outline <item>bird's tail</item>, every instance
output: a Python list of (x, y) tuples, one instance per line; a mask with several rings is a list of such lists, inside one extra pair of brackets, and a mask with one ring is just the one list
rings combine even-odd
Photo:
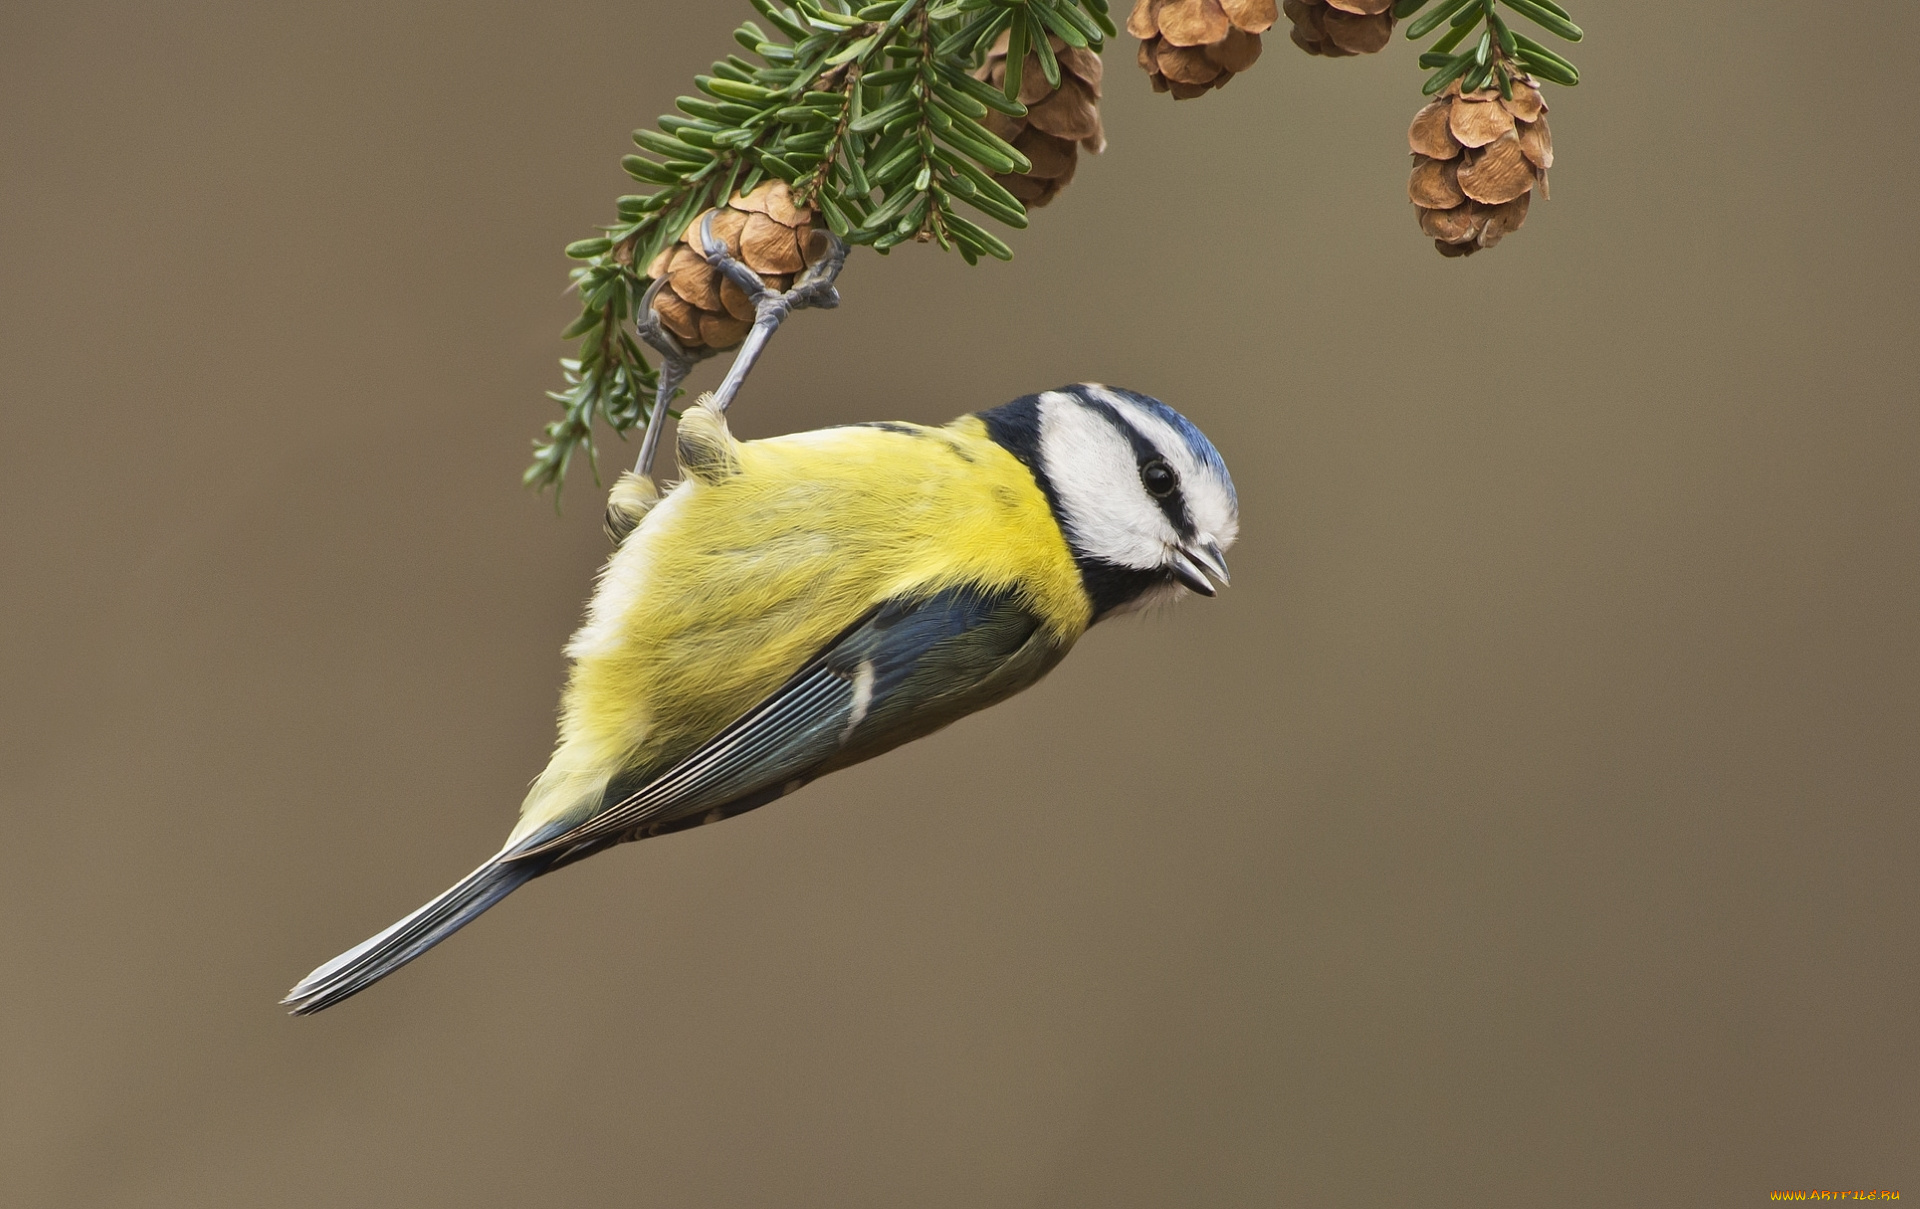
[(289, 991), (283, 1002), (297, 1015), (313, 1014), (352, 996), (426, 952), (531, 879), (548, 870), (552, 862), (544, 859), (514, 860), (512, 849), (494, 856), (445, 892), (383, 931), (314, 970)]

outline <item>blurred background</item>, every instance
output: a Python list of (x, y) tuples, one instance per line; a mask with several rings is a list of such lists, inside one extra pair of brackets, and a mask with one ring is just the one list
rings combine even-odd
[(320, 1018), (287, 1019), (275, 1001), (306, 970), (412, 909), (494, 850), (550, 747), (565, 642), (605, 554), (600, 492), (577, 464), (561, 512), (518, 486), (572, 313), (560, 247), (611, 218), (628, 139), (721, 54), (746, 4), (74, 3), (0, 11), (0, 993), (0, 1203), (23, 1206), (1229, 1206), (1748, 1205), (1777, 1188), (1919, 1188), (1920, 444), (1915, 70), (1859, 51), (1920, 41), (1914, 5), (1841, 1), (1794, 21), (1713, 5), (1584, 5), (1583, 86), (1548, 90), (1559, 165), (1523, 231), (1471, 261), (1443, 261), (1414, 227), (1403, 137), (1421, 82), (1404, 40), (1373, 60), (1308, 60), (1277, 33), (1254, 70), (1193, 103), (1150, 94), (1124, 36), (1108, 50), (1108, 152), (981, 269), (924, 247), (852, 258), (838, 313), (802, 313), (780, 335), (733, 414), (745, 437), (882, 417), (935, 421), (1079, 378), (1134, 386), (1183, 408), (1226, 453), (1244, 504), (1229, 593), (1099, 629), (1036, 691), (727, 825), (624, 848), (536, 884), (403, 974)]

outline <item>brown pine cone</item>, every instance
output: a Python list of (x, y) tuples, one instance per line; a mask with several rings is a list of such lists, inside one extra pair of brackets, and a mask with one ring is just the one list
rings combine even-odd
[[(1062, 72), (1060, 88), (1049, 87), (1037, 55), (1030, 51), (1024, 63), (1017, 100), (1029, 108), (1026, 117), (1016, 119), (991, 108), (983, 124), (996, 135), (1011, 144), (1031, 161), (1032, 169), (1025, 174), (994, 174), (994, 179), (1029, 208), (1046, 205), (1074, 178), (1079, 147), (1096, 154), (1105, 150), (1106, 142), (1098, 108), (1103, 70), (1101, 58), (1091, 50), (1070, 47), (1055, 35), (1048, 38)], [(977, 76), (997, 89), (1003, 88), (1007, 70), (1008, 34), (1000, 34)]]
[[(755, 315), (752, 302), (695, 248), (706, 210), (689, 223), (678, 241), (662, 250), (646, 269), (648, 277), (666, 280), (651, 304), (661, 320), (686, 349), (726, 350), (743, 340)], [(719, 208), (713, 222), (713, 234), (725, 243), (729, 254), (757, 272), (771, 289), (785, 291), (795, 276), (823, 252), (824, 236), (817, 241), (812, 209), (794, 207), (786, 182), (774, 179)]]
[(1546, 196), (1547, 172), (1553, 159), (1545, 105), (1534, 81), (1516, 77), (1511, 101), (1502, 99), (1496, 87), (1462, 95), (1456, 84), (1417, 113), (1408, 132), (1414, 161), (1408, 192), (1417, 209), (1419, 225), (1444, 256), (1465, 256), (1492, 245), (1523, 224), (1534, 190)]
[(1393, 0), (1284, 0), (1283, 10), (1294, 25), (1289, 35), (1295, 44), (1310, 54), (1334, 57), (1375, 53), (1388, 45), (1394, 25)]
[(1137, 0), (1125, 28), (1141, 41), (1137, 62), (1149, 73), (1155, 92), (1171, 92), (1176, 99), (1190, 99), (1225, 85), (1234, 75), (1251, 67), (1261, 53), (1260, 35), (1276, 22), (1279, 13), (1274, 0)]

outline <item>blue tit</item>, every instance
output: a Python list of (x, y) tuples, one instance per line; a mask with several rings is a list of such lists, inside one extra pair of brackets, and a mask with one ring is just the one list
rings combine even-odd
[(309, 974), (284, 1000), (302, 1015), (335, 1005), (417, 957), (529, 880), (612, 846), (725, 819), (765, 805), (824, 775), (923, 736), (1037, 683), (1095, 621), (1189, 592), (1211, 596), (1228, 575), (1221, 553), (1237, 536), (1237, 497), (1222, 458), (1198, 428), (1162, 402), (1133, 392), (1086, 383), (1041, 393), (937, 427), (905, 423), (858, 424), (741, 443), (728, 434), (723, 414), (704, 400), (683, 417), (676, 441), (685, 479), (659, 498), (631, 474), (616, 491), (616, 504), (640, 518), (606, 565), (584, 623), (573, 637), (556, 749), (501, 850), (432, 902)]

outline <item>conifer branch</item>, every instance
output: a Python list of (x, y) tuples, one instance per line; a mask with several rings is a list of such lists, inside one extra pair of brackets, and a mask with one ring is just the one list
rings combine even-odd
[[(733, 36), (746, 53), (719, 60), (654, 128), (636, 130), (622, 168), (655, 191), (619, 197), (615, 222), (566, 248), (582, 310), (562, 335), (579, 343), (576, 358), (562, 360), (561, 417), (545, 426), (524, 482), (558, 492), (575, 451), (592, 454), (597, 423), (622, 435), (648, 421), (660, 376), (635, 337), (634, 321), (651, 294), (653, 309), (693, 356), (738, 344), (751, 316), (686, 238), (693, 222), (719, 207), (729, 248), (777, 288), (808, 262), (817, 220), (848, 244), (884, 253), (906, 241), (937, 243), (970, 263), (1013, 255), (1004, 241), (956, 205), (1018, 230), (1071, 179), (1078, 150), (1105, 146), (1098, 110), (1104, 41), (1118, 32), (1105, 0), (749, 0), (770, 29), (744, 21)], [(1416, 162), (1408, 190), (1421, 226), (1447, 256), (1467, 256), (1518, 228), (1553, 159), (1539, 84), (1577, 85), (1578, 68), (1508, 20), (1571, 42), (1584, 35), (1556, 0), (1136, 0), (1125, 23), (1154, 89), (1188, 100), (1223, 86), (1261, 57), (1261, 38), (1285, 13), (1293, 42), (1312, 55), (1340, 57), (1381, 51), (1399, 20), (1411, 40), (1439, 33), (1418, 57), (1429, 98), (1408, 135)]]
[(972, 76), (999, 34), (1045, 42), (1047, 33), (1096, 52), (1114, 29), (1104, 0), (893, 0), (856, 7), (838, 0), (751, 0), (774, 33), (749, 20), (736, 29), (735, 40), (759, 62), (733, 54), (694, 80), (698, 94), (676, 98), (677, 112), (632, 135), (640, 151), (621, 160), (628, 175), (659, 190), (617, 199), (617, 222), (566, 248), (582, 311), (562, 336), (579, 341), (578, 357), (562, 361), (566, 389), (549, 393), (562, 406), (562, 417), (547, 425), (523, 481), (557, 490), (576, 450), (592, 451), (596, 422), (623, 434), (646, 421), (658, 375), (630, 331), (651, 279), (647, 270), (702, 212), (773, 179), (787, 183), (796, 202), (816, 208), (829, 228), (848, 243), (884, 252), (905, 241), (936, 242), (973, 263), (982, 255), (1010, 258), (1006, 243), (953, 210), (959, 200), (1007, 226), (1025, 227), (1027, 208), (992, 177), (1031, 169), (1027, 157), (979, 123), (991, 110), (1019, 117), (1027, 112), (1010, 91), (996, 91)]

